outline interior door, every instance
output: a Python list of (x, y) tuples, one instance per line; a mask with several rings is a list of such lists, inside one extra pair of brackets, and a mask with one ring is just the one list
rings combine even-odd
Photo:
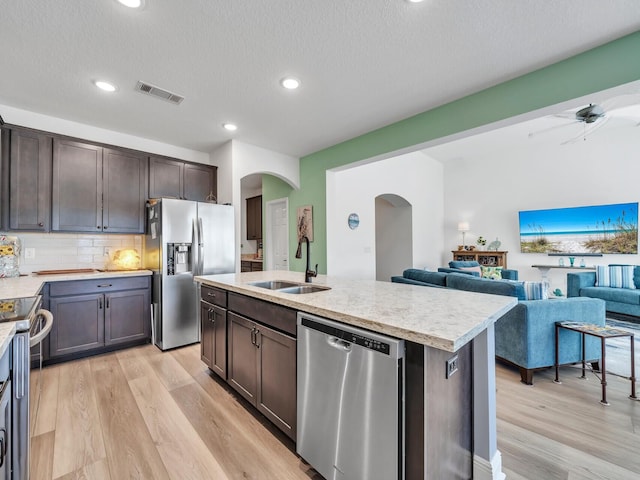
[(266, 248), (265, 258), (266, 264), (266, 270), (289, 270), (289, 245), (288, 206), (288, 199), (285, 198), (267, 202), (266, 223), (267, 223), (265, 244)]

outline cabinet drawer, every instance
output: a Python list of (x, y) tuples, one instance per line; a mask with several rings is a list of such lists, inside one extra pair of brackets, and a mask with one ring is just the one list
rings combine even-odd
[(223, 308), (227, 308), (227, 292), (224, 290), (209, 286), (205, 285), (201, 285), (201, 299), (206, 302), (219, 306)]
[(228, 292), (228, 309), (272, 327), (278, 330), (285, 332), (296, 338), (296, 311), (291, 309), (267, 302), (242, 295)]
[(122, 290), (150, 288), (150, 276), (140, 276), (139, 277), (117, 278), (103, 278), (92, 280), (79, 280), (56, 282), (50, 282), (50, 296), (58, 296), (91, 293), (101, 293)]

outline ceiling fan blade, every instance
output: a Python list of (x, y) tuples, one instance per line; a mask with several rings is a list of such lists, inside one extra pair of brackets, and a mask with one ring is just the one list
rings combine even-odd
[(532, 132), (528, 133), (528, 138), (532, 138), (542, 134), (557, 130), (557, 129), (565, 127), (576, 124), (577, 123), (582, 123), (577, 120), (573, 120), (573, 121), (562, 124), (556, 125), (539, 130)]
[(581, 140), (586, 140), (588, 136), (591, 136), (594, 132), (598, 130), (608, 122), (609, 118), (608, 116), (603, 116), (605, 117), (600, 117), (597, 121), (590, 124), (584, 123), (585, 127), (582, 133), (572, 138), (561, 143), (561, 145), (565, 145), (577, 142)]

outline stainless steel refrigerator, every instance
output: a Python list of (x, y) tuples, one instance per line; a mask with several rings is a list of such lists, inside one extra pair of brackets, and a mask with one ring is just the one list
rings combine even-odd
[(166, 198), (162, 198), (149, 205), (143, 257), (144, 267), (153, 271), (152, 292), (152, 334), (155, 345), (164, 350), (194, 343), (200, 341), (200, 330), (197, 311), (197, 290), (193, 276), (235, 272), (235, 239), (234, 210), (232, 206)]

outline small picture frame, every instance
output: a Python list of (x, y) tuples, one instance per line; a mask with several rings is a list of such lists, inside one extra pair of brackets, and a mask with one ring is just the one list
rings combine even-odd
[(313, 216), (312, 205), (307, 205), (305, 206), (301, 206), (297, 208), (297, 231), (298, 241), (300, 241), (304, 235), (312, 242), (313, 240)]

